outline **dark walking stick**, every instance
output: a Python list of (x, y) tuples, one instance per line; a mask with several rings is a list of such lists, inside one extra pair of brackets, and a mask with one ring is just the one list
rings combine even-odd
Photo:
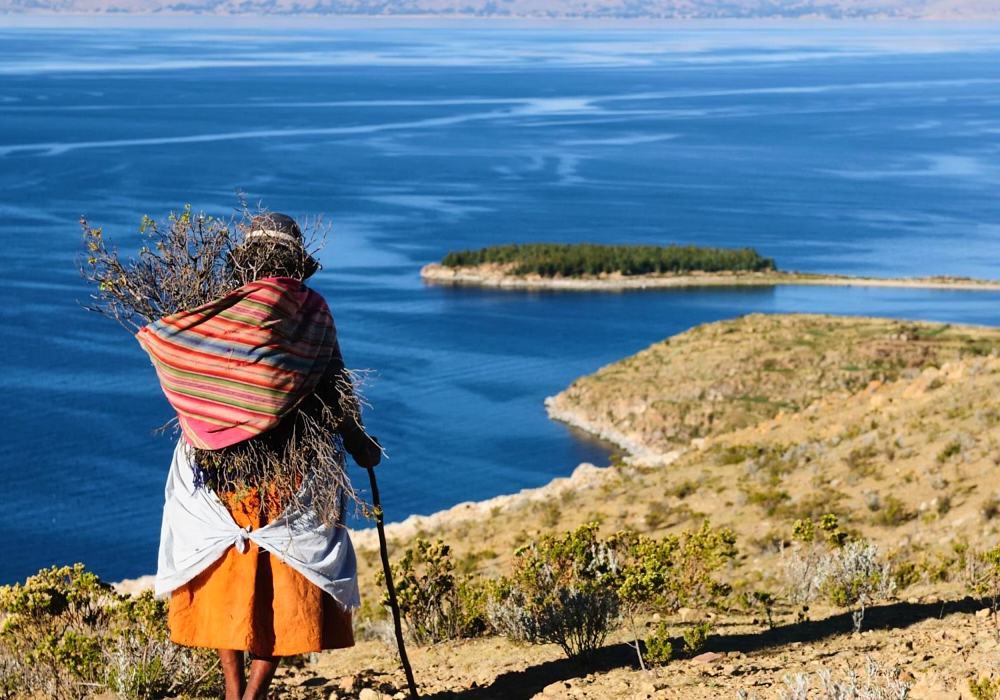
[(390, 606), (392, 611), (396, 639), (401, 661), (407, 681), (411, 698), (419, 698), (416, 685), (406, 652), (402, 631), (400, 613), (395, 593), (384, 530), (384, 516), (380, 500), (374, 469), (368, 468), (372, 493), (372, 497), (376, 526), (379, 538), (381, 559), (383, 568)]

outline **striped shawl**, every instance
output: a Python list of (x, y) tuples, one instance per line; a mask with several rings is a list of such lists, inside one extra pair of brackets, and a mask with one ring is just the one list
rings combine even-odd
[(324, 298), (295, 279), (278, 277), (258, 280), (198, 308), (169, 315), (141, 329), (137, 335), (139, 343), (149, 353), (165, 395), (176, 412), (185, 438), (195, 448), (213, 450), (233, 445), (273, 428), (304, 398), (314, 391), (337, 347), (334, 323)]

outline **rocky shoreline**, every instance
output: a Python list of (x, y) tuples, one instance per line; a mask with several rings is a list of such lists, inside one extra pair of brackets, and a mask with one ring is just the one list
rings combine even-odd
[[(418, 536), (421, 531), (433, 531), (450, 528), (466, 523), (480, 521), (499, 512), (515, 511), (534, 504), (556, 501), (565, 493), (583, 491), (602, 485), (613, 471), (584, 462), (577, 466), (569, 477), (558, 477), (540, 487), (523, 489), (517, 493), (498, 496), (478, 502), (463, 502), (452, 507), (426, 516), (411, 515), (401, 521), (386, 523), (385, 528), (386, 538), (407, 542)], [(560, 395), (545, 398), (546, 412), (551, 419), (567, 424), (620, 447), (626, 452), (623, 461), (627, 464), (644, 467), (662, 467), (671, 464), (686, 452), (686, 447), (662, 453), (617, 430), (610, 423), (602, 424), (590, 419), (585, 411), (574, 408)], [(352, 542), (360, 550), (377, 550), (379, 545), (375, 528), (367, 528), (351, 531)], [(698, 448), (704, 440), (693, 440), (691, 445)]]
[(1000, 291), (1000, 281), (942, 276), (914, 278), (876, 278), (775, 271), (763, 272), (748, 272), (694, 273), (683, 275), (658, 275), (626, 276), (618, 274), (584, 278), (551, 278), (538, 275), (513, 275), (502, 265), (489, 264), (472, 267), (451, 268), (432, 262), (421, 269), (421, 278), (427, 283), (461, 286), (477, 286), (510, 289), (571, 291), (616, 291), (696, 287), (796, 285), (885, 287), (977, 291)]
[[(408, 542), (418, 536), (421, 531), (434, 531), (450, 528), (472, 522), (479, 522), (496, 514), (516, 511), (538, 503), (543, 503), (558, 498), (567, 492), (578, 492), (601, 486), (610, 474), (609, 470), (589, 463), (580, 463), (569, 477), (557, 477), (547, 484), (536, 488), (523, 489), (517, 493), (498, 496), (478, 502), (464, 502), (447, 509), (426, 516), (411, 515), (403, 520), (385, 524), (386, 539)], [(379, 546), (376, 529), (372, 528), (351, 531), (353, 545), (360, 550), (377, 550)]]
[(601, 439), (619, 446), (629, 454), (623, 459), (626, 463), (652, 467), (668, 465), (683, 454), (684, 450), (674, 450), (664, 453), (651, 449), (637, 440), (616, 429), (610, 422), (601, 424), (588, 417), (587, 413), (578, 409), (574, 410), (562, 394), (544, 399), (548, 416), (552, 419), (580, 429)]

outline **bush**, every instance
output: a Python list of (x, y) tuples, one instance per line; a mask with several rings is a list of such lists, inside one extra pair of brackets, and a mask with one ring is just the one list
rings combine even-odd
[(783, 575), (789, 584), (788, 596), (791, 601), (797, 603), (809, 603), (817, 597), (823, 582), (817, 576), (821, 563), (829, 554), (830, 550), (843, 547), (847, 540), (847, 534), (841, 530), (837, 517), (831, 514), (826, 514), (820, 519), (819, 528), (824, 535), (822, 542), (817, 540), (816, 524), (808, 518), (794, 522), (792, 537), (799, 543), (789, 555), (783, 555), (782, 564)]
[(997, 700), (1000, 696), (1000, 679), (996, 680), (992, 680), (988, 678), (982, 678), (980, 679), (969, 679), (969, 686), (970, 692), (974, 700)]
[(617, 533), (607, 541), (615, 553), (619, 570), (616, 593), (632, 628), (634, 644), (641, 666), (643, 662), (634, 619), (638, 613), (658, 611), (672, 612), (688, 604), (710, 605), (718, 599), (730, 593), (730, 587), (714, 578), (713, 573), (736, 556), (735, 537), (729, 529), (713, 530), (706, 520), (700, 529), (689, 531), (679, 536), (670, 535), (657, 540), (629, 531)]
[(889, 597), (896, 588), (896, 580), (892, 573), (892, 563), (880, 556), (877, 545), (863, 539), (848, 541), (847, 533), (842, 531), (836, 516), (824, 515), (819, 526), (825, 534), (825, 543), (818, 542), (815, 526), (810, 519), (796, 522), (793, 529), (793, 537), (803, 543), (783, 561), (784, 573), (790, 584), (789, 598), (794, 602), (807, 603), (822, 593), (835, 605), (848, 608), (852, 611), (855, 631), (860, 631), (866, 607), (869, 603)]
[(845, 463), (852, 472), (863, 476), (872, 474), (874, 470), (874, 464), (875, 460), (878, 455), (878, 451), (873, 445), (863, 447), (854, 449), (845, 457)]
[(1000, 605), (1000, 544), (992, 549), (982, 552), (977, 552), (968, 557), (966, 561), (967, 577), (969, 587), (973, 593), (988, 601), (996, 619), (996, 614)]
[(790, 500), (791, 496), (786, 491), (773, 488), (769, 488), (765, 490), (749, 490), (745, 491), (746, 498), (748, 504), (761, 506), (769, 517), (774, 515), (779, 506), (785, 502)]
[[(391, 566), (401, 616), (405, 620), (409, 634), (417, 644), (426, 644), (451, 639), (480, 636), (488, 629), (485, 614), (486, 588), (469, 577), (456, 581), (450, 547), (439, 540), (432, 542), (418, 537), (414, 547), (407, 548), (400, 560)], [(377, 572), (376, 583), (381, 586), (385, 583), (383, 572)], [(381, 603), (388, 606), (388, 594), (384, 593)]]
[(655, 502), (649, 505), (647, 512), (644, 517), (644, 522), (647, 528), (651, 530), (657, 529), (665, 522), (669, 512), (669, 507), (665, 504), (661, 502)]
[(961, 453), (962, 449), (961, 443), (957, 441), (951, 441), (945, 445), (935, 458), (938, 463), (945, 463), (952, 457)]
[[(833, 675), (829, 670), (823, 669), (817, 672), (819, 683), (818, 692), (811, 692), (811, 678), (809, 674), (801, 673), (781, 678), (787, 690), (778, 690), (778, 697), (785, 700), (906, 700), (912, 683), (902, 680), (900, 668), (895, 666), (885, 666), (867, 656), (863, 675), (852, 667), (848, 667), (843, 674), (843, 680), (834, 680)], [(743, 692), (739, 697), (748, 698)]]
[(512, 574), (498, 582), (491, 593), (488, 609), (489, 619), (497, 631), (514, 639), (537, 643), (556, 643), (571, 658), (589, 659), (595, 650), (601, 647), (609, 632), (617, 626), (619, 619), (619, 602), (615, 591), (617, 566), (612, 550), (597, 539), (597, 524), (589, 523), (559, 537), (548, 535), (515, 551)]
[(714, 578), (713, 573), (735, 556), (735, 537), (729, 529), (713, 530), (707, 521), (699, 529), (655, 539), (628, 530), (616, 533), (603, 542), (597, 538), (598, 525), (592, 522), (560, 537), (549, 535), (516, 551), (512, 574), (493, 584), (486, 607), (490, 623), (497, 632), (518, 641), (558, 643), (570, 657), (588, 657), (620, 623), (620, 613), (625, 613), (631, 626), (641, 666), (643, 662), (635, 620), (636, 614), (655, 611), (672, 612), (687, 604), (709, 605), (732, 590)]
[(982, 502), (980, 509), (980, 513), (985, 521), (991, 521), (999, 515), (1000, 515), (1000, 499), (995, 493)]
[(662, 621), (657, 627), (654, 633), (646, 637), (645, 642), (645, 658), (647, 662), (654, 666), (658, 666), (665, 665), (673, 659), (673, 646), (670, 640), (668, 626)]
[(851, 609), (855, 631), (860, 632), (867, 604), (888, 598), (895, 589), (895, 581), (891, 574), (891, 563), (880, 556), (877, 545), (864, 540), (856, 540), (833, 552), (821, 561), (816, 574), (821, 590), (828, 595), (831, 604)]
[(700, 652), (705, 646), (709, 637), (711, 628), (710, 622), (706, 621), (688, 628), (683, 634), (684, 646), (685, 652), (690, 655), (694, 655)]
[(713, 530), (709, 522), (705, 521), (699, 529), (688, 531), (680, 535), (669, 535), (657, 540), (628, 531), (617, 533), (609, 538), (609, 543), (618, 558), (619, 578), (618, 595), (631, 612), (652, 611), (672, 612), (687, 605), (706, 605), (729, 593), (731, 588), (713, 578), (713, 573), (736, 556), (735, 536), (730, 529)]
[(71, 567), (51, 568), (27, 579), (25, 583), (0, 588), (0, 671), (0, 697), (10, 698), (37, 695), (54, 698), (81, 698), (106, 692), (120, 698), (160, 698), (183, 693), (189, 695), (214, 695), (222, 681), (214, 651), (181, 647), (169, 641), (166, 619), (167, 603), (155, 600), (149, 591), (135, 598), (118, 594), (80, 563)]
[(490, 630), (487, 613), (487, 606), (489, 598), (489, 593), (492, 588), (491, 582), (482, 582), (468, 576), (459, 581), (456, 591), (456, 603), (453, 608), (455, 619), (453, 627), (457, 632), (457, 636), (464, 638), (478, 637), (487, 634)]
[(895, 527), (915, 518), (916, 514), (907, 508), (905, 504), (897, 498), (890, 496), (886, 499), (884, 507), (873, 516), (873, 523), (888, 527)]

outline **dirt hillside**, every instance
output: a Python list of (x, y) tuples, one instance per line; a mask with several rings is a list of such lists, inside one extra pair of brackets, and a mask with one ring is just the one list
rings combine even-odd
[[(679, 650), (683, 633), (699, 621), (710, 620), (711, 634), (705, 648), (648, 672), (640, 671), (626, 631), (618, 630), (590, 666), (569, 661), (556, 646), (516, 644), (498, 636), (410, 648), (415, 673), (426, 696), (457, 698), (737, 698), (739, 693), (758, 698), (973, 698), (969, 679), (1000, 677), (998, 624), (970, 584), (980, 573), (975, 554), (1000, 543), (1000, 403), (1000, 330), (861, 318), (756, 315), (693, 329), (579, 380), (549, 403), (554, 413), (627, 445), (632, 456), (606, 468), (586, 467), (546, 489), (475, 504), (389, 528), (394, 559), (418, 537), (443, 540), (453, 547), (457, 572), (490, 578), (507, 572), (514, 549), (548, 532), (559, 534), (586, 522), (599, 522), (604, 535), (627, 528), (655, 537), (697, 528), (705, 519), (736, 532), (738, 556), (722, 575), (733, 591), (722, 605), (686, 608), (640, 621), (647, 631), (666, 621)], [(792, 561), (805, 550), (792, 536), (796, 520), (835, 514), (848, 537), (877, 544), (880, 558), (891, 563), (894, 591), (866, 613), (862, 634), (854, 633), (850, 611), (821, 598), (804, 605)], [(394, 659), (389, 631), (378, 607), (374, 575), (378, 562), (373, 540), (359, 532), (358, 543), (366, 601), (357, 648), (323, 654), (303, 668), (285, 670), (280, 681), (287, 697), (403, 697), (404, 680)], [(762, 607), (746, 604), (753, 591), (769, 591), (776, 599), (770, 624)], [(828, 671), (827, 687), (857, 677), (854, 695), (821, 690)], [(998, 688), (985, 686), (979, 698), (1000, 697)]]

